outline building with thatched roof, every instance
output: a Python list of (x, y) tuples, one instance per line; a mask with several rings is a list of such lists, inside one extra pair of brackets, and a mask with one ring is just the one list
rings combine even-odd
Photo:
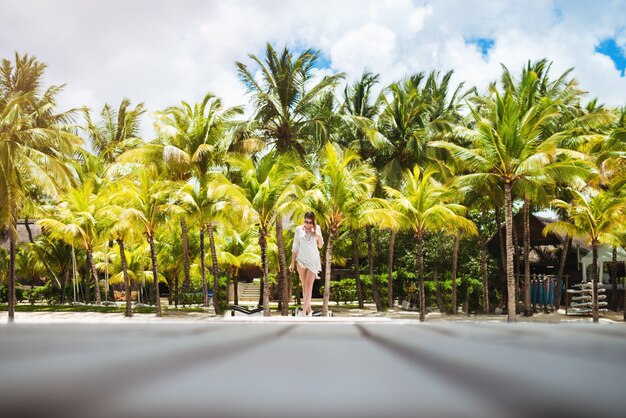
[[(28, 220), (28, 224), (26, 224), (26, 221), (22, 219), (17, 221), (17, 232), (18, 236), (17, 243), (23, 243), (30, 242), (29, 229), (33, 239), (37, 237), (37, 236), (41, 234), (41, 227), (36, 224), (34, 220), (30, 219)], [(0, 248), (7, 250), (9, 249), (9, 240), (8, 231), (4, 230), (5, 231), (0, 230)]]

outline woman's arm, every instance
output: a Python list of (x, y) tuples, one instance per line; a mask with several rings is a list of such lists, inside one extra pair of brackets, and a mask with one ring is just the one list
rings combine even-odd
[(316, 238), (318, 250), (322, 248), (324, 244), (324, 240), (320, 228), (318, 228), (316, 232)]
[(295, 268), (295, 261), (297, 257), (298, 252), (292, 252), (292, 256), (290, 265), (288, 269), (291, 272), (293, 272)]

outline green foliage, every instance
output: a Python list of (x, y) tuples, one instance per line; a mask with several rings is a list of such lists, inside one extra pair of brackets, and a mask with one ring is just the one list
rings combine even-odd
[(335, 302), (338, 306), (341, 302), (346, 303), (352, 302), (357, 299), (356, 279), (344, 279), (337, 281), (331, 281), (330, 286), (330, 300)]
[[(30, 301), (31, 304), (38, 303), (45, 303), (49, 305), (60, 304), (61, 298), (61, 291), (58, 287), (54, 286), (52, 282), (48, 282), (43, 286), (37, 286), (32, 289), (24, 290), (24, 298)], [(70, 296), (68, 290), (71, 291), (70, 285), (66, 290), (66, 300), (68, 300), (67, 297)]]
[[(8, 301), (8, 286), (3, 286), (1, 287), (0, 288), (0, 302), (3, 303), (7, 303)], [(17, 288), (15, 289), (16, 301), (20, 302), (26, 299), (25, 298), (24, 292), (21, 288)]]
[[(199, 305), (204, 305), (204, 296), (202, 290), (201, 278), (192, 276), (190, 292), (186, 293), (181, 293), (179, 296), (179, 303), (184, 306)], [(227, 291), (227, 280), (226, 276), (220, 276), (218, 287), (218, 298), (220, 305), (221, 312), (224, 312), (228, 308)], [(207, 281), (208, 289), (213, 290), (213, 276), (207, 273)], [(210, 303), (212, 303), (212, 299), (210, 299)]]
[[(457, 303), (465, 309), (466, 303), (471, 313), (482, 312), (482, 299), (483, 285), (481, 280), (468, 275), (460, 275), (457, 279)], [(442, 297), (445, 312), (452, 312), (451, 300), (452, 294), (452, 280), (448, 272), (438, 282)], [(437, 305), (435, 282), (431, 280), (425, 281), (426, 306), (436, 307)], [(493, 302), (497, 302), (498, 292), (492, 289), (490, 292), (494, 297)]]

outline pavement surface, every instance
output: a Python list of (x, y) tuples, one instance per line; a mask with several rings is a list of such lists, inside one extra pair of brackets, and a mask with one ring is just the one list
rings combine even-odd
[(0, 403), (3, 417), (492, 417), (624, 417), (626, 394), (623, 383), (626, 375), (626, 327), (621, 323), (570, 322), (557, 324), (484, 322), (472, 320), (417, 322), (413, 319), (366, 317), (306, 318), (294, 317), (229, 317), (197, 320), (159, 319), (152, 316), (129, 318), (96, 314), (91, 318), (38, 316), (17, 312), (16, 324), (0, 323)]

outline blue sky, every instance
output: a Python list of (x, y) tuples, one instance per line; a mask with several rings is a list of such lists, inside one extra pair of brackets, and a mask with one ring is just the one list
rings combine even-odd
[(609, 57), (613, 62), (617, 70), (621, 71), (621, 77), (625, 77), (626, 61), (626, 51), (624, 50), (624, 46), (619, 46), (617, 38), (609, 38), (601, 41), (598, 45), (595, 50), (600, 53)]
[[(277, 0), (176, 0), (91, 0), (87, 2), (72, 0), (0, 0), (0, 9), (6, 17), (0, 29), (0, 57), (11, 58), (15, 51), (35, 55), (48, 65), (47, 82), (67, 85), (59, 103), (64, 108), (86, 105), (99, 110), (106, 102), (116, 105), (126, 96), (134, 103), (144, 102), (150, 112), (181, 102), (198, 100), (208, 91), (218, 94), (229, 105), (246, 103), (245, 93), (235, 70), (235, 60), (251, 64), (248, 54), (262, 55), (266, 42), (299, 50), (310, 47), (321, 51), (319, 75), (342, 71), (350, 83), (366, 69), (380, 74), (381, 87), (415, 72), (435, 70), (456, 72), (454, 81), (485, 90), (490, 82), (499, 79), (502, 63), (515, 73), (529, 60), (551, 59), (554, 77), (570, 68), (589, 100), (597, 96), (601, 103), (611, 106), (626, 106), (626, 0), (603, 0), (600, 5), (586, 0), (341, 0), (319, 0), (312, 2)], [(144, 132), (151, 131), (151, 119), (146, 117)]]

